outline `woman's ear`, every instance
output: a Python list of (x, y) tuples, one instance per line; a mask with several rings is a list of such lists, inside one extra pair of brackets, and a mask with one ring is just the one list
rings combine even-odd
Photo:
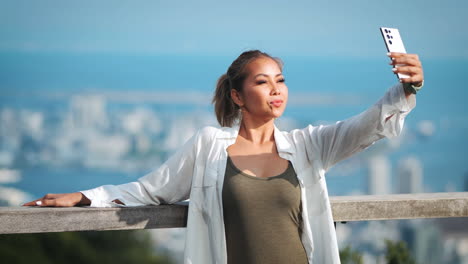
[(242, 107), (244, 105), (240, 92), (234, 89), (231, 89), (231, 97), (235, 104), (236, 104), (240, 107)]

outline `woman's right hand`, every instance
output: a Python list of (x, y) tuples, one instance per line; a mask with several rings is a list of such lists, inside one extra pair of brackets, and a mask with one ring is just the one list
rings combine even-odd
[(90, 205), (91, 201), (84, 195), (80, 192), (74, 192), (76, 193), (53, 194), (48, 194), (41, 198), (27, 203), (23, 204), (23, 206), (31, 206), (52, 207), (70, 207), (78, 205)]

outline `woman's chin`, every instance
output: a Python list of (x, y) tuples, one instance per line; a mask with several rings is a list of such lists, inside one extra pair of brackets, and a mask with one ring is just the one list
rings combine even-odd
[(279, 109), (275, 110), (272, 112), (272, 116), (273, 114), (274, 118), (278, 118), (282, 116), (284, 112), (284, 111), (282, 108), (281, 110)]
[(279, 118), (283, 115), (281, 114), (275, 114), (277, 115), (273, 115), (272, 118), (275, 119)]
[(262, 119), (266, 121), (269, 121), (273, 119), (276, 119), (282, 116), (284, 111), (279, 109), (273, 109), (273, 111), (266, 112), (262, 113), (259, 113), (251, 115), (250, 114), (248, 118), (244, 113), (244, 117), (242, 118), (254, 119), (258, 119), (258, 118)]

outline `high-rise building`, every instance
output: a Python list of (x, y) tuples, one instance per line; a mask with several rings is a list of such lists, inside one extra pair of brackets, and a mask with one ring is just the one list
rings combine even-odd
[(368, 158), (368, 168), (367, 189), (367, 193), (371, 195), (382, 194), (389, 194), (391, 191), (390, 175), (391, 171), (391, 165), (389, 159), (384, 155), (377, 154), (379, 155), (374, 155)]
[(398, 175), (397, 188), (397, 193), (419, 193), (423, 191), (423, 187), (422, 183), (423, 177), (423, 167), (421, 161), (417, 157), (413, 156), (408, 156), (410, 157), (403, 158), (398, 162), (397, 175)]

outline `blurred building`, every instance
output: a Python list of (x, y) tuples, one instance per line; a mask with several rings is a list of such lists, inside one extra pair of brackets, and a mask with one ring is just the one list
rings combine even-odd
[(106, 108), (106, 101), (104, 97), (99, 95), (76, 95), (72, 97), (70, 107), (70, 117), (73, 127), (78, 128), (95, 128), (104, 129), (109, 125), (109, 121), (107, 117)]
[(444, 261), (440, 263), (468, 263), (468, 229), (466, 228), (468, 225), (468, 218), (447, 218), (435, 219), (434, 221), (436, 225), (440, 231), (440, 240), (445, 241)]
[(423, 191), (423, 167), (421, 161), (417, 157), (413, 156), (408, 156), (410, 157), (403, 158), (398, 162), (397, 173), (397, 182), (396, 193), (419, 193)]
[(384, 194), (389, 194), (391, 191), (391, 181), (390, 183), (391, 166), (390, 162), (387, 156), (380, 154), (371, 156), (367, 159), (368, 165), (368, 171), (366, 185), (367, 183), (367, 193), (371, 195)]

